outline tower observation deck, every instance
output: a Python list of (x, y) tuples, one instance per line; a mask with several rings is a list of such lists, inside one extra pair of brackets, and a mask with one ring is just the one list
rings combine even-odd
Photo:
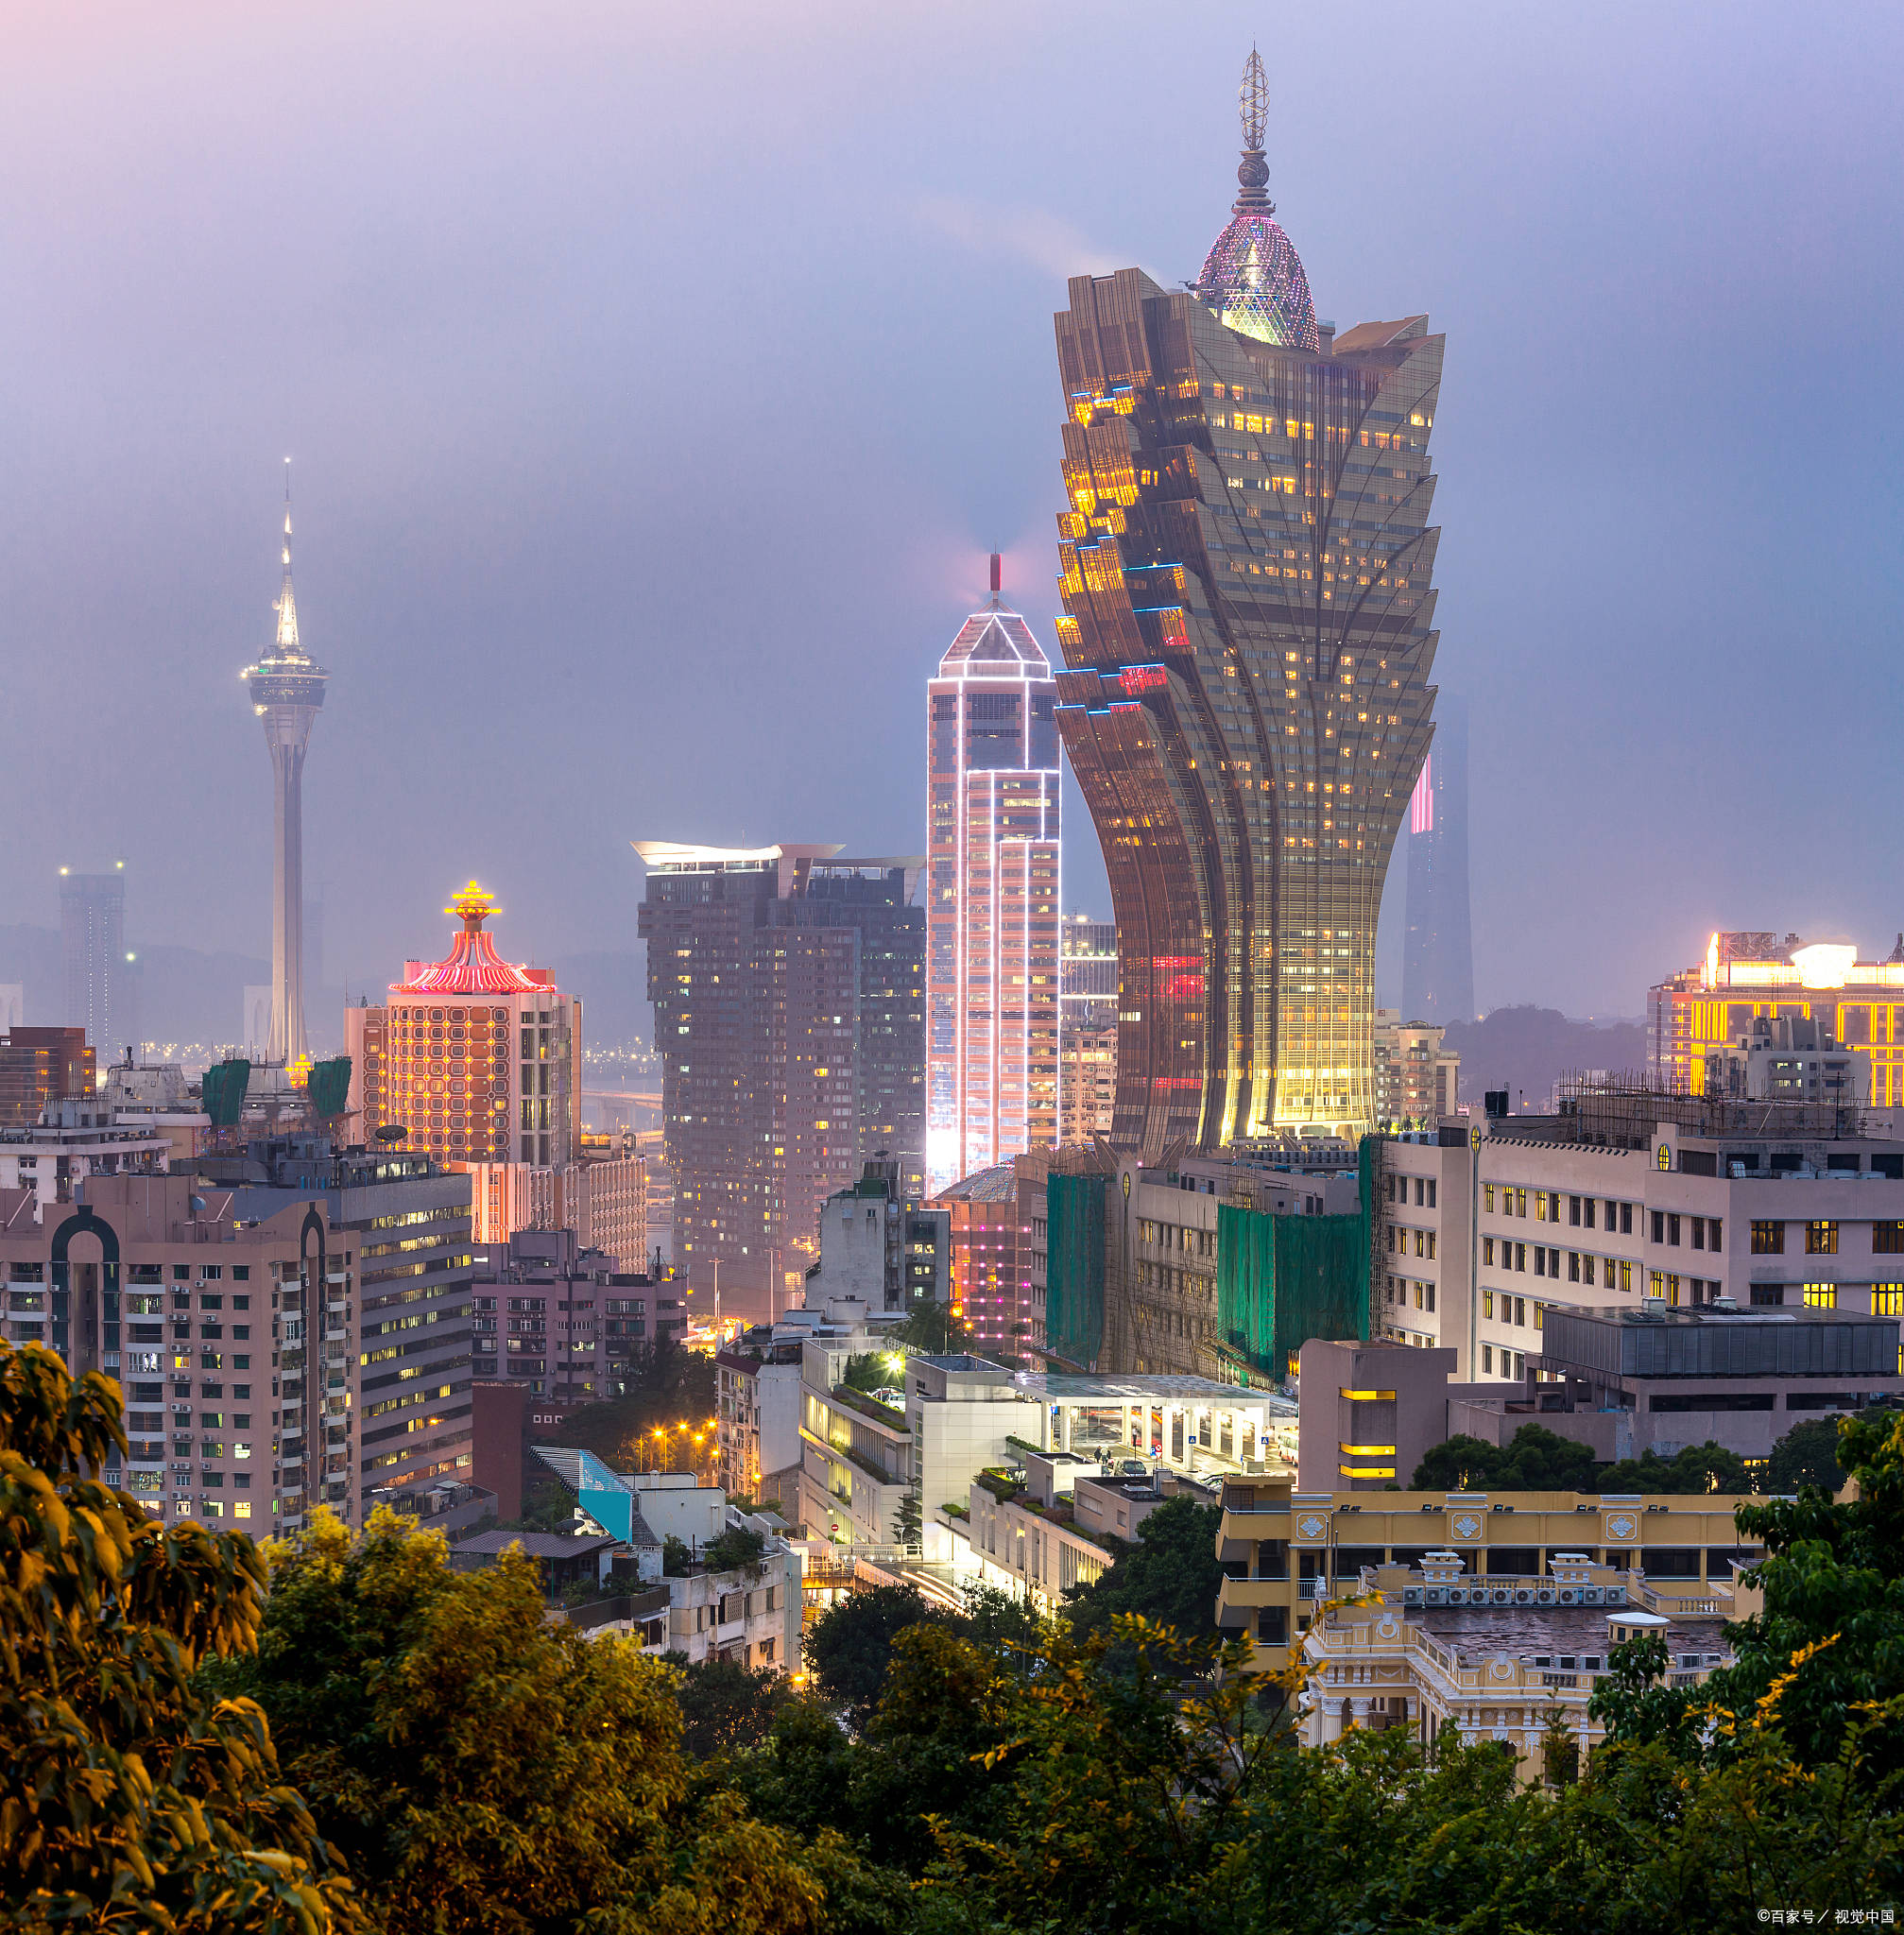
[(292, 527), (287, 470), (282, 556), (282, 591), (274, 606), (278, 622), (273, 648), (243, 672), (255, 711), (262, 720), (274, 773), (274, 840), (271, 1002), (267, 1052), (270, 1061), (291, 1064), (308, 1056), (302, 979), (301, 775), (312, 725), (323, 702), (329, 674), (301, 648), (293, 584), (291, 544)]

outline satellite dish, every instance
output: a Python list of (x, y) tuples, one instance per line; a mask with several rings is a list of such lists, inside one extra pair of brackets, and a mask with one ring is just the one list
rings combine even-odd
[(385, 1143), (393, 1143), (407, 1139), (408, 1132), (406, 1126), (401, 1124), (387, 1123), (379, 1127), (375, 1132), (376, 1140)]

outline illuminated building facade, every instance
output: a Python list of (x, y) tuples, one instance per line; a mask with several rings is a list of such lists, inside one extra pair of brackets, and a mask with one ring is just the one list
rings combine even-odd
[(1822, 1034), (1851, 1051), (1855, 1068), (1854, 1099), (1879, 1107), (1904, 1105), (1904, 934), (1885, 960), (1861, 960), (1855, 944), (1833, 940), (1805, 943), (1796, 933), (1741, 930), (1711, 934), (1703, 962), (1648, 989), (1647, 1009), (1649, 1072), (1661, 1087), (1683, 1093), (1704, 1093), (1709, 1064), (1722, 1065), (1727, 1051), (1753, 1040), (1756, 1021), (1815, 1023)]
[(1466, 701), (1442, 694), (1438, 699), (1433, 741), (1410, 800), (1402, 1014), (1412, 1021), (1442, 1024), (1475, 1019), (1467, 840), (1467, 720)]
[(0, 1127), (26, 1127), (38, 1122), (42, 1111), (54, 1103), (69, 1097), (94, 1097), (97, 1087), (94, 1048), (88, 1043), (80, 1027), (45, 1028), (18, 1025), (0, 1039)]
[(125, 874), (122, 861), (111, 873), (86, 875), (60, 868), (60, 892), (66, 1023), (82, 1030), (96, 1051), (115, 1059), (122, 1049), (139, 1044), (132, 960), (124, 941)]
[(514, 1163), (558, 1168), (572, 1161), (580, 1143), (581, 1002), (559, 993), (549, 971), (502, 962), (483, 923), (495, 911), (493, 899), (472, 881), (446, 911), (463, 923), (447, 959), (432, 964), (411, 960), (385, 1003), (346, 1008), (346, 1051), (352, 1062), (349, 1107), (369, 1142), (386, 1125), (407, 1129), (406, 1146), (447, 1164)]
[(289, 1065), (308, 1058), (303, 996), (303, 903), (301, 864), (301, 774), (312, 726), (323, 702), (328, 674), (301, 648), (292, 578), (291, 521), (287, 474), (282, 554), (283, 583), (275, 608), (278, 620), (274, 649), (244, 672), (255, 711), (263, 722), (274, 777), (274, 839), (271, 1004), (267, 1053), (269, 1060)]
[(928, 1024), (927, 1163), (929, 1184), (936, 1189), (1030, 1147), (1052, 1146), (1058, 1136), (1058, 1027), (1059, 757), (1051, 667), (1022, 617), (1002, 604), (999, 557), (992, 556), (990, 604), (966, 620), (928, 687), (930, 869), (927, 1000)]
[(901, 1165), (904, 1201), (919, 1201), (923, 1175), (925, 1051), (924, 987), (926, 913), (913, 904), (922, 859), (842, 859), (836, 847), (785, 845), (739, 850), (646, 841), (636, 846), (648, 869), (638, 931), (647, 945), (647, 985), (660, 1060), (666, 1156), (673, 1181), (671, 1258), (702, 1295), (719, 1292), (721, 1314), (773, 1318), (817, 1255), (820, 1209), (830, 1196), (859, 1180), (865, 1161), (886, 1156)]
[(1061, 515), (1058, 728), (1101, 839), (1117, 918), (1121, 985), (1116, 1142), (1153, 1161), (1174, 1143), (1209, 1150), (1242, 1138), (1359, 1133), (1372, 1120), (1375, 926), (1390, 851), (1432, 735), (1433, 483), (1428, 454), (1444, 348), (1420, 316), (1335, 332), (1314, 318), (1300, 264), (1263, 191), (1261, 67), (1251, 57), (1241, 195), (1193, 291), (1167, 291), (1136, 269), (1073, 279), (1055, 333), (1067, 409), (1063, 471), (1072, 508)]

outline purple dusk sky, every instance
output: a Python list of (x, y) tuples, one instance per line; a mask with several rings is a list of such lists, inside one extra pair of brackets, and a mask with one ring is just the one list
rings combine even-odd
[[(1471, 702), (1475, 978), (1482, 1005), (1533, 999), (1585, 1014), (1637, 1014), (1648, 981), (1694, 960), (1715, 924), (1844, 934), (1882, 954), (1904, 919), (1898, 879), (1900, 463), (1883, 403), (1903, 306), (1898, 9), (1750, 5), (64, 5), (15, 14), (0, 76), (0, 658), (9, 733), (0, 922), (56, 923), (56, 869), (129, 863), (129, 932), (141, 939), (268, 954), (269, 770), (238, 673), (270, 638), (282, 457), (296, 457), (298, 581), (305, 643), (334, 675), (306, 770), (307, 881), (324, 885), (331, 977), (375, 983), (444, 940), (446, 894), (473, 873), (500, 895), (499, 945), (514, 959), (634, 946), (638, 838), (840, 841), (858, 852), (921, 849), (924, 682), (1003, 549), (1009, 593), (1053, 653), (1060, 402), (1050, 325), (1067, 274), (1136, 264), (1168, 285), (1193, 275), (1234, 195), (1236, 77), (1254, 38), (1271, 75), (1270, 185), (1325, 315), (1343, 324), (1426, 311), (1449, 342), (1437, 430), (1441, 685)], [(1066, 901), (1108, 912), (1093, 832), (1072, 792)], [(1399, 895), (1391, 893), (1383, 958), (1398, 959)]]

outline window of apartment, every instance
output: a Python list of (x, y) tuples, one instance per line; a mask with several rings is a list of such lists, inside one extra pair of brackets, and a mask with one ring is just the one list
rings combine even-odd
[(1707, 1248), (1714, 1252), (1719, 1252), (1723, 1246), (1723, 1219), (1707, 1218)]
[[(1485, 1183), (1483, 1187), (1484, 1209), (1491, 1214), (1495, 1208), (1495, 1185)], [(1904, 1224), (1899, 1224), (1899, 1228), (1904, 1230)]]
[(1414, 1200), (1416, 1207), (1426, 1207), (1426, 1195), (1425, 1179), (1417, 1175), (1414, 1180), (1414, 1186), (1415, 1193)]
[(1630, 1261), (1622, 1260), (1618, 1263), (1618, 1288), (1622, 1292), (1630, 1293), (1632, 1289), (1632, 1265)]
[(1754, 1284), (1751, 1288), (1750, 1301), (1753, 1307), (1774, 1307), (1783, 1305), (1783, 1285)]
[(1527, 1246), (1523, 1244), (1515, 1244), (1516, 1259), (1515, 1268), (1519, 1272), (1525, 1272), (1527, 1268)]
[(1485, 1265), (1492, 1266), (1495, 1262), (1496, 1241), (1492, 1238), (1488, 1237), (1483, 1239), (1483, 1260)]
[(1871, 1292), (1871, 1309), (1873, 1315), (1904, 1316), (1904, 1285), (1874, 1285)]
[(1837, 1285), (1828, 1283), (1808, 1283), (1803, 1286), (1802, 1302), (1808, 1307), (1827, 1309), (1835, 1309), (1837, 1305)]
[(1494, 1316), (1495, 1293), (1491, 1291), (1483, 1291), (1483, 1312), (1484, 1318), (1491, 1320)]
[(1834, 1220), (1813, 1220), (1806, 1224), (1806, 1252), (1812, 1255), (1836, 1254), (1838, 1249), (1838, 1223)]
[(1904, 1222), (1875, 1222), (1872, 1225), (1872, 1249), (1875, 1254), (1904, 1254)]
[(1751, 1253), (1757, 1255), (1776, 1255), (1785, 1253), (1785, 1226), (1782, 1221), (1763, 1221), (1754, 1220), (1751, 1226)]
[(1705, 1219), (1701, 1217), (1691, 1217), (1690, 1221), (1690, 1246), (1695, 1249), (1705, 1249)]
[(1482, 1351), (1484, 1374), (1491, 1375), (1493, 1371), (1493, 1348), (1489, 1345), (1484, 1344)]
[(1595, 1199), (1588, 1197), (1583, 1199), (1583, 1209), (1584, 1226), (1590, 1229), (1595, 1227)]
[(1431, 1282), (1425, 1285), (1425, 1308), (1431, 1313), (1434, 1311), (1436, 1307), (1435, 1300), (1436, 1292), (1434, 1283)]
[(1681, 1216), (1670, 1212), (1667, 1217), (1667, 1241), (1670, 1246), (1679, 1246), (1681, 1242)]
[(1535, 1219), (1543, 1222), (1548, 1221), (1549, 1192), (1537, 1190), (1535, 1194)]
[(1618, 1206), (1620, 1213), (1620, 1233), (1623, 1235), (1633, 1235), (1633, 1226), (1634, 1206), (1629, 1203), (1621, 1203)]
[(1569, 1197), (1569, 1219), (1570, 1226), (1579, 1226), (1582, 1222), (1582, 1199), (1576, 1194)]
[(1546, 1306), (1536, 1303), (1534, 1313), (1534, 1327), (1537, 1329), (1544, 1330), (1544, 1313)]
[(1665, 1283), (1663, 1274), (1655, 1271), (1649, 1274), (1649, 1283), (1650, 1294), (1655, 1298), (1664, 1298)]
[(1437, 1180), (1430, 1177), (1427, 1184), (1427, 1207), (1433, 1208), (1437, 1207)]
[(1515, 1214), (1523, 1219), (1527, 1216), (1528, 1210), (1527, 1197), (1529, 1192), (1524, 1189), (1518, 1189), (1515, 1192), (1516, 1204)]
[(1655, 1209), (1651, 1214), (1651, 1241), (1655, 1244), (1663, 1244), (1665, 1241), (1665, 1213)]
[(1581, 1258), (1579, 1253), (1569, 1252), (1569, 1281), (1581, 1282)]
[(1544, 1246), (1536, 1245), (1534, 1252), (1535, 1271), (1535, 1276), (1545, 1276), (1547, 1252)]

